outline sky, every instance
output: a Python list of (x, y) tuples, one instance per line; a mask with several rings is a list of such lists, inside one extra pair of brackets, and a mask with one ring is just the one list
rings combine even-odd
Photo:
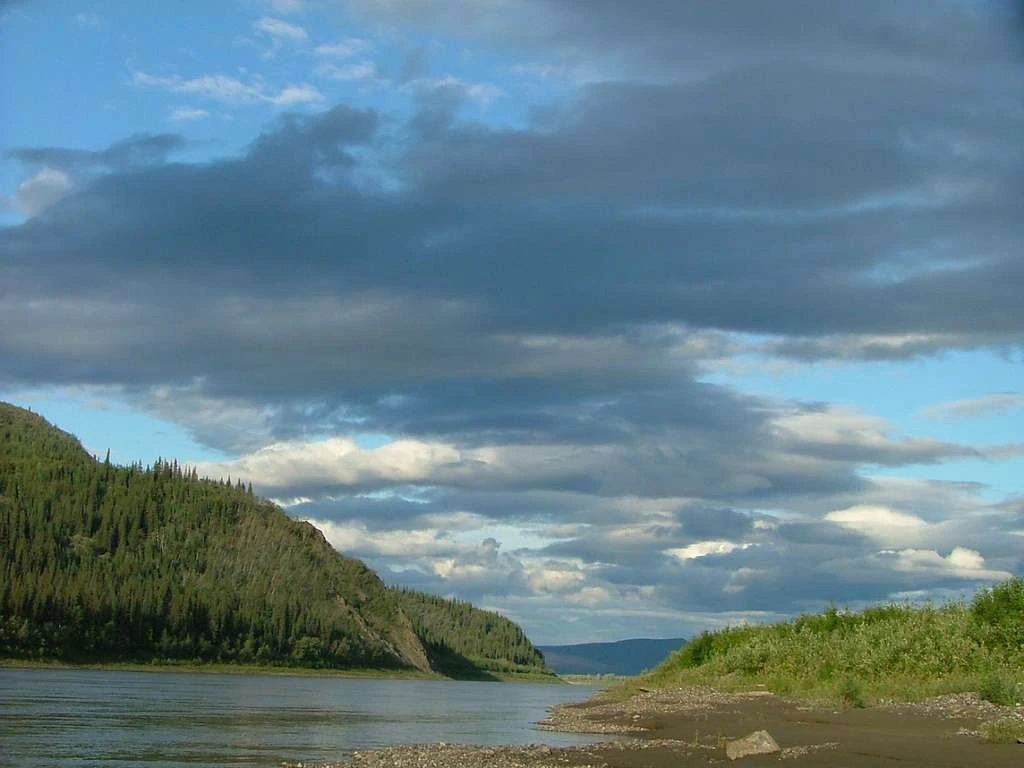
[(742, 622), (772, 621), (835, 604), (968, 599), (976, 590), (1024, 571), (1024, 15), (1017, 3), (976, 0), (865, 0), (857, 3), (648, 0), (234, 0), (164, 3), (0, 0), (0, 399), (33, 409), (119, 463), (176, 457), (210, 476), (243, 479), (393, 583), (469, 600), (518, 620), (536, 643), (680, 636)]

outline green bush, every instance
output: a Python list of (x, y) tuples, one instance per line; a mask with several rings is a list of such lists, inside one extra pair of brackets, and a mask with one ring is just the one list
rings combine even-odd
[(845, 678), (840, 684), (837, 691), (838, 697), (845, 705), (857, 708), (864, 708), (866, 704), (865, 694), (861, 683), (851, 678)]
[(982, 699), (1001, 706), (1014, 706), (1024, 700), (1024, 687), (1015, 683), (1004, 676), (992, 674), (986, 677), (979, 688), (978, 694)]
[(971, 614), (976, 626), (979, 639), (987, 645), (1016, 650), (1024, 649), (1024, 578), (1016, 577), (1002, 584), (979, 592), (972, 603)]
[(987, 741), (994, 743), (1006, 743), (1013, 744), (1024, 738), (1024, 722), (1014, 717), (1005, 717), (997, 720), (984, 723), (980, 729), (981, 736)]
[(779, 692), (842, 701), (855, 707), (877, 698), (916, 699), (959, 691), (980, 691), (983, 696), (999, 704), (1021, 702), (1020, 671), (1024, 666), (1024, 624), (1024, 581), (1016, 579), (983, 592), (969, 605), (954, 603), (941, 606), (882, 605), (855, 612), (830, 607), (820, 614), (804, 615), (784, 623), (737, 627), (701, 634), (637, 682), (645, 686), (708, 685), (728, 689), (746, 689), (755, 685)]

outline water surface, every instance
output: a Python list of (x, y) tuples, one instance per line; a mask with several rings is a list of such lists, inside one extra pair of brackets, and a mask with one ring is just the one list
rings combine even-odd
[(353, 750), (398, 744), (440, 741), (480, 744), (522, 743), (575, 744), (588, 738), (537, 730), (533, 725), (553, 703), (586, 699), (595, 689), (585, 686), (202, 673), (0, 668), (0, 765), (33, 768), (64, 766), (108, 768), (194, 768), (230, 766), (279, 766), (282, 761), (334, 760)]

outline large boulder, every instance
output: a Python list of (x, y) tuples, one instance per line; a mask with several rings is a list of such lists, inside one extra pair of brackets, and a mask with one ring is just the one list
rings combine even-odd
[(770, 734), (764, 730), (759, 730), (739, 739), (733, 740), (726, 743), (726, 753), (730, 760), (734, 760), (753, 755), (769, 754), (781, 751), (779, 746)]

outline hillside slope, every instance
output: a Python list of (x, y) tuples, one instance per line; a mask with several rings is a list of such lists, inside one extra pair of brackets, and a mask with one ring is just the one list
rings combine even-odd
[(0, 402), (0, 656), (78, 661), (175, 659), (335, 668), (433, 669), (426, 648), (394, 594), (362, 562), (338, 554), (312, 525), (290, 519), (283, 511), (236, 484), (200, 479), (177, 463), (160, 461), (152, 468), (117, 466), (91, 458), (75, 438), (28, 411)]
[(497, 613), (482, 610), (462, 601), (444, 599), (409, 590), (395, 589), (394, 594), (403, 610), (411, 619), (414, 629), (425, 645), (432, 666), (444, 674), (455, 677), (488, 677), (495, 673), (504, 675), (555, 676), (546, 663), (543, 654), (531, 643), (518, 625)]

